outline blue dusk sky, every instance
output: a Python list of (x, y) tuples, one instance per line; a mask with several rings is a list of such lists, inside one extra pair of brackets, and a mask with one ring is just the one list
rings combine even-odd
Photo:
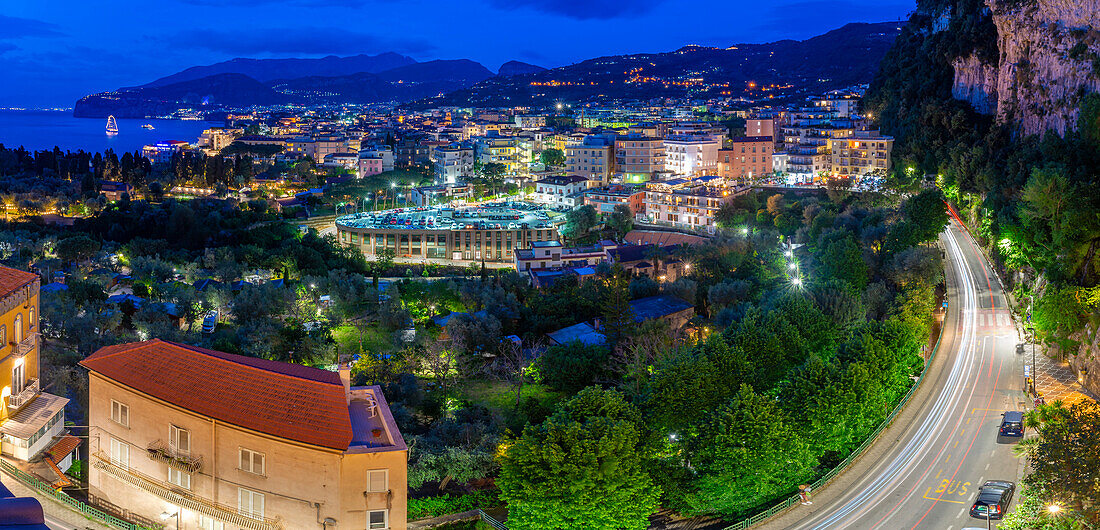
[(915, 0), (428, 0), (56, 0), (49, 2), (26, 0), (0, 0), (0, 107), (70, 106), (83, 94), (142, 84), (191, 66), (213, 63), (237, 57), (316, 57), (397, 52), (419, 60), (470, 58), (494, 71), (505, 61), (517, 60), (552, 68), (603, 55), (673, 50), (687, 44), (720, 46), (808, 38), (852, 22), (877, 22), (903, 19), (915, 6)]

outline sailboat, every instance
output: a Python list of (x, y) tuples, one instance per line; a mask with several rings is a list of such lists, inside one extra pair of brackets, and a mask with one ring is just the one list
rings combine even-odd
[(106, 134), (110, 136), (117, 135), (119, 131), (115, 117), (113, 115), (109, 115), (107, 120), (106, 129)]

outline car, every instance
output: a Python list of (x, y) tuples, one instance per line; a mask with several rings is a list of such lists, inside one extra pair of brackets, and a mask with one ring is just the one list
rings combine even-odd
[(970, 510), (970, 517), (981, 519), (1001, 519), (1007, 511), (1014, 494), (1015, 486), (1014, 482), (995, 480), (988, 480), (978, 490), (976, 498)]
[(1002, 436), (1023, 437), (1024, 433), (1024, 428), (1023, 424), (1024, 418), (1023, 412), (1017, 411), (1008, 411), (1002, 414), (1003, 418), (999, 428), (999, 434)]

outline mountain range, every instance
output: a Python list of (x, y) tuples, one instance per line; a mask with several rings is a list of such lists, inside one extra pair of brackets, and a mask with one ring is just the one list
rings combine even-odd
[(767, 97), (769, 93), (816, 92), (869, 82), (886, 52), (900, 31), (901, 23), (892, 22), (875, 24), (855, 23), (803, 41), (786, 40), (763, 44), (741, 44), (720, 48), (690, 45), (674, 51), (601, 57), (551, 70), (513, 60), (502, 65), (496, 74), (477, 62), (465, 59), (420, 61), (394, 53), (311, 59), (234, 59), (210, 65), (192, 67), (143, 85), (85, 96), (76, 103), (73, 116), (135, 118), (167, 115), (185, 108), (216, 112), (252, 106), (337, 104), (400, 103), (415, 108), (438, 106), (476, 106), (551, 105), (554, 101), (645, 100), (657, 97)]

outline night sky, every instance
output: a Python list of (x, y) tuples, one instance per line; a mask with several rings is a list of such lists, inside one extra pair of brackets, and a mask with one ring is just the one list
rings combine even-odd
[(913, 0), (493, 0), (179, 0), (115, 1), (61, 0), (52, 1), (0, 0), (0, 106), (70, 106), (82, 95), (150, 81), (194, 65), (208, 64), (236, 57), (316, 57), (394, 51), (420, 60), (469, 58), (495, 71), (503, 62), (514, 59), (550, 68), (602, 55), (673, 50), (687, 44), (726, 46), (739, 43), (808, 38), (851, 22), (876, 22), (902, 19), (916, 6)]

